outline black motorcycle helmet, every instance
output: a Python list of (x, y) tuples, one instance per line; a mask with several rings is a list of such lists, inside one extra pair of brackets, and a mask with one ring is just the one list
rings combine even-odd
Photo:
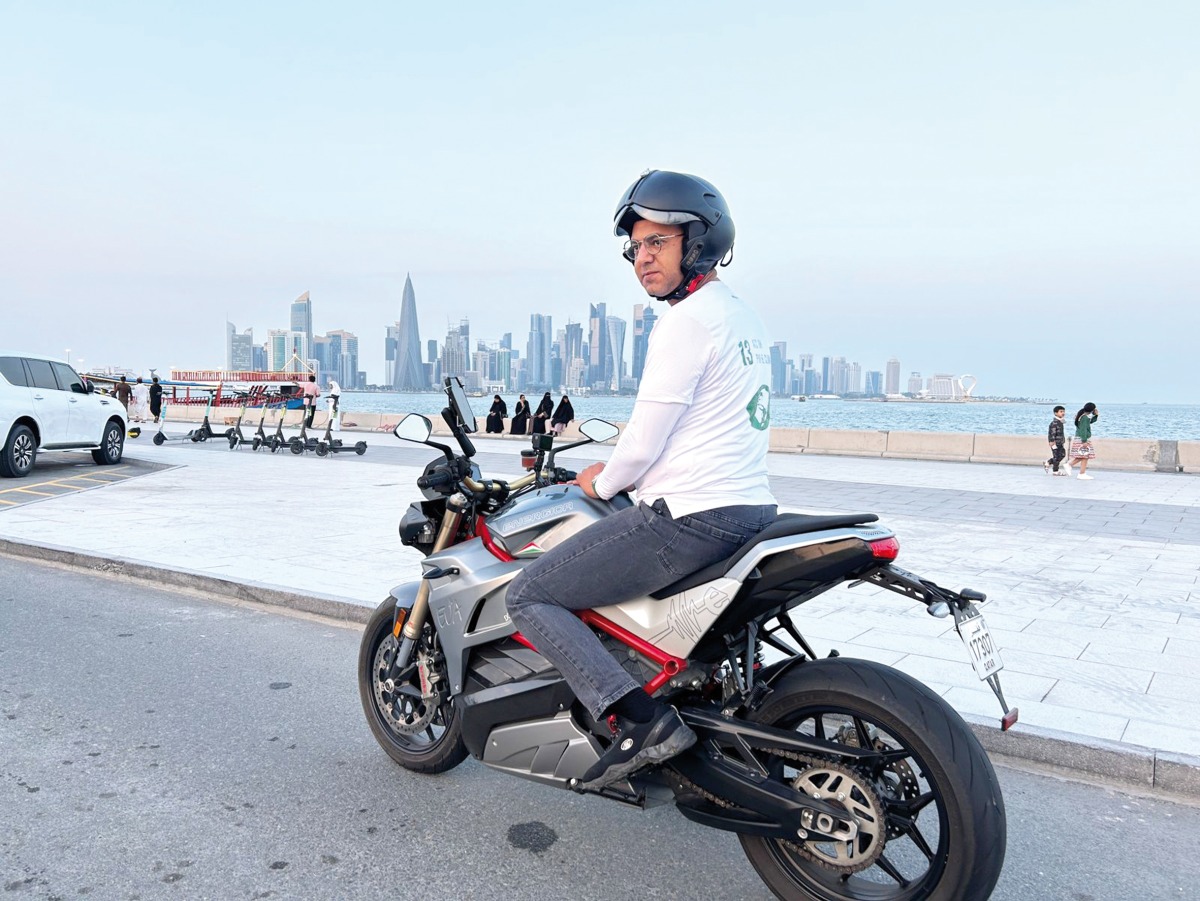
[(657, 299), (670, 300), (684, 297), (691, 291), (696, 280), (712, 271), (718, 264), (725, 265), (731, 260), (735, 234), (734, 224), (724, 198), (712, 184), (696, 176), (662, 170), (647, 170), (627, 189), (618, 205), (614, 218), (614, 235), (629, 238), (634, 225), (640, 218), (664, 225), (681, 225), (684, 229), (684, 246), (681, 266), (684, 276), (680, 286), (671, 294)]

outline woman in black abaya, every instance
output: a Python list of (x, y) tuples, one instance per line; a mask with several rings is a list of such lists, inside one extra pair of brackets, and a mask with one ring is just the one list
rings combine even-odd
[(533, 417), (531, 430), (533, 434), (545, 434), (548, 422), (553, 412), (553, 403), (550, 392), (546, 391)]
[(529, 417), (529, 404), (522, 393), (516, 404), (510, 426), (510, 434), (519, 435), (526, 434)]
[(496, 394), (486, 419), (486, 433), (503, 433), (503, 420), (507, 417), (508, 413), (506, 404), (499, 394)]

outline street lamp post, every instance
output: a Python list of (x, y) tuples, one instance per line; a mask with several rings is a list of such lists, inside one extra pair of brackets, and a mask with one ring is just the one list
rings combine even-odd
[(68, 347), (68, 349), (65, 349), (66, 357), (66, 361), (69, 366), (70, 362), (70, 357), (71, 351)]

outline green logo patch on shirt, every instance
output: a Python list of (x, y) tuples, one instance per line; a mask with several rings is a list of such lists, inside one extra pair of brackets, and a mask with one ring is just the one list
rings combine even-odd
[(746, 408), (749, 415), (750, 423), (754, 429), (761, 431), (769, 428), (770, 418), (770, 390), (768, 385), (764, 384), (758, 390)]

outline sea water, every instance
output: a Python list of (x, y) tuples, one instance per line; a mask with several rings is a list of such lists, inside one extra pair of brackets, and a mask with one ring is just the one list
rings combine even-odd
[[(770, 420), (772, 427), (859, 430), (952, 432), (1017, 435), (1045, 435), (1052, 416), (1053, 404), (985, 402), (981, 401), (960, 403), (833, 400), (796, 401), (783, 396), (771, 399)], [(1167, 440), (1200, 440), (1200, 405), (1124, 404), (1098, 404), (1101, 419), (1092, 427), (1095, 437), (1160, 439)], [(445, 395), (438, 393), (343, 392), (341, 406), (346, 411), (401, 414), (413, 412), (435, 417), (445, 405)], [(572, 401), (577, 421), (595, 417), (613, 422), (628, 422), (635, 400), (628, 396), (573, 396)], [(489, 396), (470, 398), (474, 414), (480, 421), (480, 431), (493, 399)], [(1071, 420), (1082, 403), (1063, 403), (1067, 408), (1067, 436), (1072, 434)], [(518, 395), (505, 393), (504, 397), (511, 417)], [(540, 401), (541, 394), (525, 395), (533, 407)], [(561, 394), (552, 395), (556, 407)]]

